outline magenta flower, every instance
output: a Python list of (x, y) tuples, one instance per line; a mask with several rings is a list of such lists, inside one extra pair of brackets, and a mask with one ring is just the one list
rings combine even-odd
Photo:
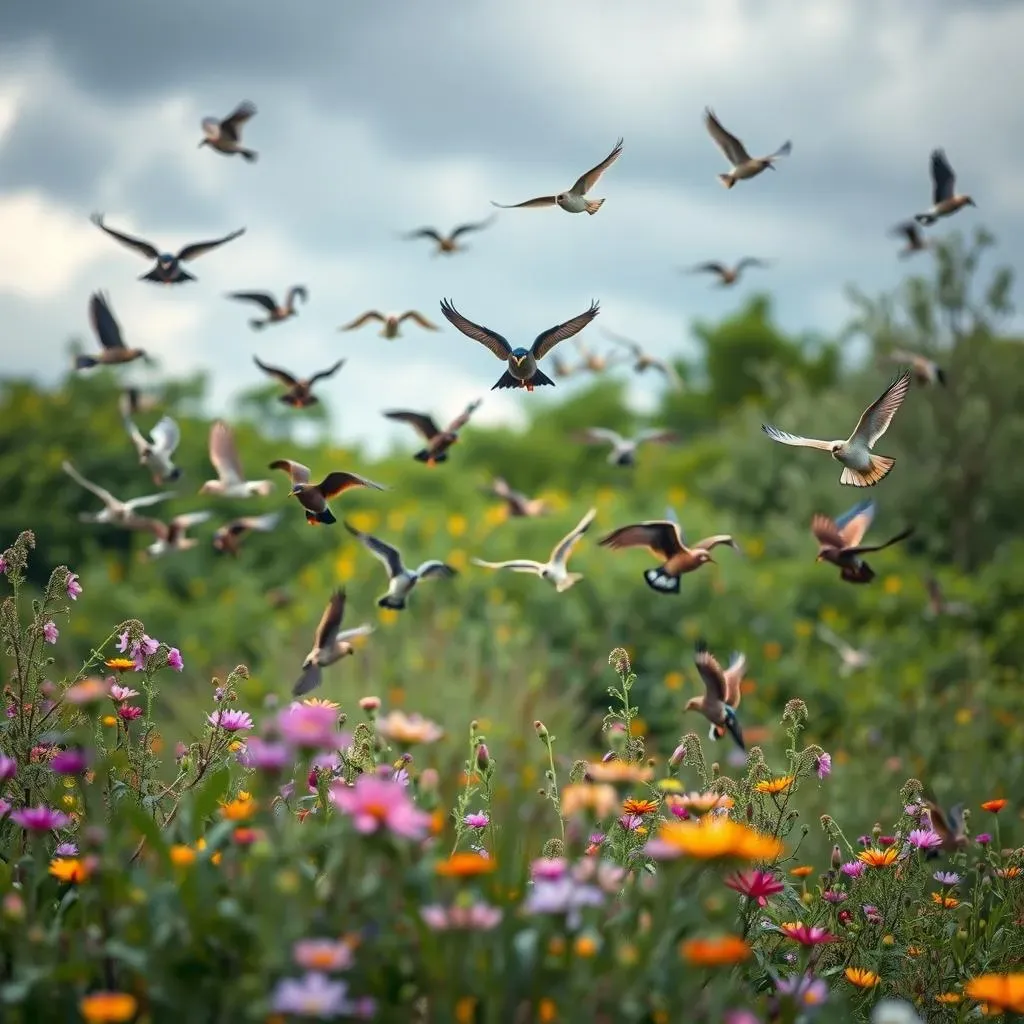
[(858, 861), (850, 861), (842, 864), (840, 868), (841, 872), (851, 878), (858, 878), (863, 874), (866, 869), (866, 865), (862, 862)]
[(909, 843), (917, 849), (926, 850), (941, 846), (942, 844), (942, 837), (931, 829), (915, 829), (910, 831), (907, 838)]
[(119, 652), (124, 653), (127, 651), (129, 644), (129, 634), (128, 630), (124, 630), (118, 637), (116, 648)]
[(116, 713), (123, 721), (127, 722), (136, 720), (141, 717), (143, 713), (142, 708), (135, 705), (126, 704), (122, 704), (117, 707)]
[(345, 970), (351, 966), (354, 959), (351, 946), (343, 941), (321, 938), (299, 940), (294, 944), (292, 953), (295, 964), (307, 970), (327, 972)]
[(59, 752), (49, 761), (49, 767), (53, 773), (63, 775), (79, 775), (85, 772), (88, 765), (88, 759), (86, 754), (82, 749), (70, 748)]
[(44, 806), (40, 806), (32, 808), (22, 808), (11, 813), (11, 819), (27, 831), (36, 832), (48, 832), (65, 827), (70, 821), (67, 815), (57, 810)]
[(867, 921), (873, 924), (881, 924), (883, 920), (882, 914), (876, 905), (865, 905), (861, 906)]
[(980, 833), (975, 838), (976, 843), (983, 846), (986, 846), (992, 842), (992, 836), (988, 833)]
[(112, 684), (109, 691), (109, 695), (113, 701), (119, 703), (140, 695), (138, 690), (116, 684)]
[(643, 824), (643, 816), (635, 814), (625, 814), (619, 817), (618, 822), (621, 828), (625, 831), (629, 832), (634, 831)]
[(174, 670), (179, 672), (183, 671), (184, 664), (179, 648), (173, 647), (169, 649), (167, 657), (167, 665)]
[(337, 780), (331, 784), (329, 795), (331, 802), (343, 813), (351, 816), (356, 829), (363, 834), (370, 834), (382, 830), (410, 839), (422, 839), (428, 834), (431, 821), (430, 815), (416, 808), (401, 783), (371, 775), (360, 775), (353, 787)]
[(222, 729), (227, 732), (234, 732), (253, 729), (253, 721), (249, 713), (236, 710), (223, 709), (215, 711), (207, 716), (208, 723), (215, 729)]
[(83, 589), (79, 581), (79, 576), (75, 573), (69, 573), (66, 582), (67, 595), (70, 600), (74, 601), (82, 594)]
[(837, 941), (839, 937), (829, 932), (826, 928), (815, 925), (809, 925), (803, 922), (787, 922), (779, 926), (779, 931), (787, 937), (805, 946), (812, 946)]
[(0, 818), (2, 818), (11, 810), (12, 806), (9, 802), (1, 798), (0, 799)]
[(501, 921), (503, 914), (501, 909), (482, 902), (467, 905), (453, 905), (447, 908), (437, 904), (423, 906), (420, 910), (421, 918), (432, 931), (462, 930), (471, 931), (487, 931), (496, 927)]
[(308, 751), (334, 751), (344, 745), (344, 740), (337, 727), (338, 716), (336, 710), (320, 705), (311, 705), (294, 703), (279, 714), (277, 718), (277, 725), (284, 741), (293, 748)]
[(15, 759), (0, 753), (0, 781), (8, 780), (14, 777), (17, 772), (17, 763)]
[(0, 575), (6, 574), (8, 564), (3, 556), (0, 556)]
[(323, 1019), (339, 1016), (347, 1007), (346, 995), (348, 986), (343, 982), (331, 981), (324, 973), (310, 972), (300, 979), (283, 979), (278, 982), (272, 997), (272, 1007), (275, 1012), (302, 1017)]
[(872, 845), (873, 841), (871, 836), (864, 834), (859, 836), (857, 841), (861, 846), (868, 847)]
[(847, 895), (843, 890), (830, 889), (822, 891), (822, 898), (827, 902), (834, 904), (841, 903), (847, 899)]
[(819, 780), (823, 780), (831, 773), (832, 767), (832, 759), (830, 753), (824, 752), (816, 758), (816, 769)]
[(740, 893), (749, 900), (756, 900), (759, 906), (766, 906), (769, 897), (783, 891), (784, 886), (773, 873), (756, 870), (736, 872), (725, 879), (725, 885)]
[(52, 645), (55, 645), (59, 636), (59, 631), (56, 625), (52, 620), (48, 620), (42, 627), (42, 631), (45, 642)]
[(278, 772), (294, 764), (294, 755), (287, 747), (279, 743), (269, 742), (258, 737), (252, 737), (246, 740), (245, 748), (237, 754), (237, 758), (240, 763), (247, 767), (266, 772)]
[(750, 1011), (745, 1009), (734, 1009), (726, 1012), (723, 1020), (723, 1024), (761, 1024), (760, 1018)]
[(480, 829), (486, 828), (490, 822), (489, 816), (484, 812), (477, 812), (465, 815), (463, 820), (465, 825), (471, 828)]
[(675, 748), (668, 761), (668, 767), (675, 768), (682, 764), (686, 755), (686, 748), (684, 744), (680, 744)]
[(142, 634), (144, 635), (138, 643), (139, 650), (145, 657), (149, 657), (156, 653), (159, 647), (159, 642), (146, 634)]
[(895, 844), (896, 838), (893, 836), (881, 835), (878, 840), (880, 847), (886, 848)]

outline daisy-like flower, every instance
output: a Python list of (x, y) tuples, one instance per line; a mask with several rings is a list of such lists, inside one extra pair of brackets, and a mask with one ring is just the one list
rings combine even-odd
[(655, 813), (658, 809), (659, 805), (657, 801), (646, 799), (630, 798), (623, 801), (623, 813), (631, 815), (645, 815)]
[(340, 711), (340, 704), (334, 701), (324, 698), (314, 697), (305, 698), (300, 702), (305, 706), (326, 708), (335, 712)]
[(725, 880), (725, 885), (740, 893), (749, 900), (756, 900), (759, 906), (766, 906), (769, 897), (783, 891), (784, 885), (773, 873), (757, 870), (750, 870), (731, 874)]
[(80, 583), (78, 574), (74, 573), (69, 573), (66, 582), (66, 589), (69, 600), (75, 601), (83, 593), (83, 589)]
[(308, 751), (334, 751), (346, 745), (344, 738), (337, 728), (338, 716), (334, 710), (325, 707), (294, 703), (278, 715), (276, 722), (284, 742), (293, 748)]
[(808, 973), (777, 979), (775, 985), (775, 990), (778, 995), (788, 998), (801, 1005), (808, 1006), (818, 1006), (827, 1001), (829, 990), (826, 982)]
[(487, 827), (490, 822), (489, 816), (484, 812), (473, 812), (465, 815), (462, 822), (468, 827), (476, 829), (482, 829)]
[(831, 933), (825, 928), (800, 922), (785, 922), (779, 926), (779, 931), (785, 936), (805, 946), (812, 946), (837, 941), (839, 937)]
[(82, 998), (79, 1003), (79, 1011), (87, 1024), (122, 1024), (133, 1019), (136, 1015), (138, 1004), (136, 998), (130, 994), (121, 992), (104, 991), (93, 993)]
[(783, 852), (783, 845), (780, 841), (726, 818), (711, 818), (705, 824), (694, 822), (670, 822), (662, 825), (655, 839), (649, 840), (644, 849), (646, 854), (657, 859), (673, 859), (680, 856), (688, 856), (704, 860), (724, 858), (758, 861), (772, 861)]
[(1012, 865), (1005, 868), (998, 868), (994, 870), (997, 877), (1008, 879), (1019, 877), (1021, 874), (1021, 868), (1016, 865)]
[(253, 816), (258, 809), (258, 802), (252, 799), (250, 794), (242, 792), (234, 799), (221, 804), (220, 811), (222, 818), (229, 821), (244, 821)]
[(960, 993), (954, 992), (947, 992), (938, 994), (934, 997), (935, 1001), (940, 1004), (951, 1005), (955, 1005), (961, 1002), (963, 997)]
[(993, 813), (999, 813), (1008, 803), (1007, 799), (1003, 798), (991, 799), (980, 804), (981, 809)]
[(883, 921), (883, 917), (877, 906), (868, 904), (862, 905), (862, 910), (868, 922), (874, 924), (881, 924)]
[(233, 732), (253, 729), (253, 721), (249, 713), (236, 710), (220, 709), (207, 715), (207, 722), (215, 729), (221, 729), (227, 732)]
[(72, 842), (64, 842), (57, 845), (54, 851), (55, 857), (76, 857), (79, 851), (76, 844)]
[(880, 978), (878, 974), (868, 969), (856, 967), (847, 967), (844, 972), (846, 979), (852, 984), (860, 988), (871, 988), (876, 986), (880, 983)]
[(62, 858), (52, 859), (49, 865), (48, 873), (59, 881), (68, 884), (77, 884), (87, 881), (93, 872), (93, 863), (88, 860), (83, 861), (75, 858)]
[(171, 647), (168, 651), (167, 660), (167, 665), (174, 670), (179, 672), (183, 671), (184, 665), (182, 656), (179, 649), (175, 647)]
[(930, 896), (933, 903), (946, 909), (953, 909), (959, 906), (959, 901), (956, 897), (949, 896), (936, 892), (932, 892)]
[(429, 814), (416, 808), (401, 783), (374, 775), (365, 774), (358, 777), (354, 786), (349, 786), (340, 780), (335, 780), (330, 787), (329, 796), (331, 803), (343, 813), (350, 816), (357, 831), (363, 834), (370, 834), (381, 830), (409, 839), (423, 839), (429, 833), (431, 819)]
[(532, 861), (530, 868), (531, 876), (534, 880), (556, 880), (565, 876), (568, 868), (568, 862), (564, 857), (546, 858), (542, 857)]
[(344, 970), (350, 967), (354, 961), (353, 950), (348, 942), (323, 938), (301, 939), (293, 945), (292, 955), (296, 964), (306, 970), (328, 972)]
[(859, 878), (865, 871), (867, 865), (860, 861), (844, 862), (840, 867), (840, 871), (847, 876), (851, 878)]
[(477, 850), (476, 852), (456, 852), (445, 860), (436, 863), (434, 869), (436, 874), (442, 877), (454, 877), (459, 878), (472, 877), (493, 872), (497, 866), (495, 861), (487, 856), (485, 852)]
[(794, 781), (794, 776), (783, 776), (770, 780), (757, 782), (754, 787), (757, 792), (764, 794), (774, 795), (782, 793), (788, 790), (792, 785)]
[(333, 982), (323, 973), (311, 972), (299, 979), (283, 979), (278, 982), (272, 997), (272, 1008), (278, 1013), (310, 1018), (329, 1018), (339, 1016), (346, 1007), (347, 986), (343, 981)]
[(63, 828), (71, 821), (63, 812), (44, 806), (17, 809), (10, 814), (11, 820), (27, 831), (34, 832), (47, 832)]
[(682, 795), (674, 795), (667, 799), (673, 808), (679, 807), (698, 815), (702, 815), (721, 808), (728, 809), (734, 807), (734, 801), (728, 795), (714, 792), (690, 792)]
[(954, 872), (950, 872), (936, 871), (933, 875), (934, 880), (944, 885), (951, 886), (957, 885), (960, 881), (960, 875)]
[(1024, 971), (1013, 973), (979, 975), (969, 980), (964, 987), (965, 994), (973, 999), (1000, 1010), (1024, 1014)]
[(139, 691), (128, 687), (117, 684), (111, 684), (109, 690), (109, 696), (116, 704), (132, 698), (139, 696)]
[(468, 905), (457, 904), (447, 907), (437, 904), (424, 905), (420, 910), (421, 918), (432, 931), (462, 930), (469, 931), (490, 931), (502, 921), (503, 913), (501, 909), (482, 902), (476, 902)]
[(821, 894), (823, 899), (827, 902), (834, 905), (844, 902), (848, 897), (847, 893), (841, 890), (833, 889), (826, 889)]
[(708, 967), (733, 965), (744, 961), (750, 957), (751, 949), (747, 942), (737, 935), (724, 935), (719, 937), (709, 938), (695, 938), (682, 942), (679, 948), (680, 956), (690, 964)]
[(605, 894), (596, 886), (579, 882), (567, 876), (561, 879), (553, 881), (538, 880), (530, 888), (528, 896), (522, 906), (523, 912), (529, 915), (540, 914), (565, 915), (566, 925), (571, 929), (576, 928), (580, 921), (582, 908), (590, 906), (601, 906), (605, 901)]
[(913, 847), (923, 850), (933, 849), (942, 845), (942, 837), (931, 829), (915, 829), (910, 831), (907, 837), (908, 841)]
[(45, 642), (52, 645), (56, 644), (59, 635), (59, 631), (53, 620), (49, 620), (42, 626), (42, 631)]
[(832, 758), (829, 753), (824, 752), (816, 758), (815, 763), (816, 770), (819, 780), (823, 780), (831, 773), (832, 767)]
[(570, 817), (582, 810), (589, 810), (597, 820), (601, 820), (609, 816), (615, 809), (618, 804), (618, 796), (614, 787), (609, 784), (570, 783), (561, 790), (561, 809), (564, 817)]
[(618, 823), (623, 830), (628, 832), (635, 831), (641, 828), (643, 824), (643, 819), (640, 815), (634, 814), (626, 814), (618, 817)]
[(444, 729), (436, 723), (418, 714), (407, 715), (400, 710), (393, 710), (377, 721), (377, 731), (391, 741), (405, 746), (434, 743), (444, 735)]
[(879, 868), (891, 866), (897, 859), (898, 855), (898, 851), (894, 845), (885, 849), (868, 848), (857, 854), (858, 860), (869, 867), (875, 868)]
[(126, 722), (133, 721), (141, 717), (143, 713), (142, 708), (136, 705), (124, 704), (120, 704), (117, 708), (116, 715)]
[(265, 740), (258, 737), (251, 737), (246, 739), (244, 748), (238, 752), (237, 759), (242, 765), (261, 771), (272, 773), (280, 772), (294, 763), (294, 755), (285, 745)]
[(616, 760), (604, 763), (598, 762), (591, 762), (587, 764), (587, 777), (595, 782), (632, 784), (647, 782), (653, 778), (654, 770), (650, 767)]

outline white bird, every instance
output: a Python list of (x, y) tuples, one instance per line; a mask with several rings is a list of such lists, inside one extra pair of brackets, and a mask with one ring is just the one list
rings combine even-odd
[(209, 457), (219, 479), (205, 482), (199, 490), (199, 494), (214, 494), (229, 498), (244, 498), (256, 495), (265, 496), (273, 491), (273, 483), (268, 480), (247, 481), (243, 472), (232, 432), (228, 425), (222, 420), (217, 420), (211, 426), (209, 438)]
[(596, 214), (604, 203), (605, 199), (587, 200), (586, 195), (596, 184), (605, 170), (618, 158), (622, 151), (623, 139), (620, 138), (611, 152), (603, 161), (579, 177), (569, 190), (554, 195), (539, 197), (516, 204), (506, 205), (492, 201), (493, 206), (504, 209), (545, 207), (555, 205), (570, 213), (586, 212), (590, 215)]
[(439, 327), (428, 320), (416, 310), (408, 310), (402, 313), (392, 312), (384, 314), (376, 310), (370, 310), (346, 324), (338, 328), (339, 332), (357, 329), (370, 320), (379, 321), (383, 326), (378, 336), (388, 339), (394, 339), (401, 336), (400, 331), (401, 324), (406, 320), (410, 319), (425, 329), (438, 332)]
[(852, 647), (824, 625), (819, 623), (817, 629), (819, 637), (839, 654), (841, 661), (840, 674), (845, 677), (856, 671), (867, 667), (872, 660), (872, 656), (868, 651)]
[(208, 510), (177, 515), (166, 523), (160, 520), (146, 517), (135, 520), (128, 525), (134, 530), (148, 530), (154, 534), (156, 540), (146, 548), (148, 555), (153, 558), (160, 557), (170, 551), (186, 551), (198, 545), (197, 539), (186, 536), (186, 531), (191, 527), (207, 521), (212, 515)]
[(65, 460), (62, 464), (62, 468), (75, 482), (95, 495), (102, 501), (105, 507), (98, 513), (82, 513), (79, 517), (82, 522), (109, 524), (125, 526), (138, 521), (139, 517), (135, 516), (135, 511), (140, 508), (152, 505), (174, 496), (175, 492), (170, 491), (134, 498), (127, 501), (121, 501), (113, 496), (110, 492), (86, 479), (78, 473), (70, 462)]
[(572, 531), (563, 538), (553, 549), (548, 561), (544, 563), (525, 559), (496, 562), (491, 562), (475, 558), (471, 561), (478, 566), (493, 569), (510, 569), (515, 572), (532, 573), (553, 584), (558, 593), (562, 593), (583, 578), (583, 574), (567, 572), (568, 560), (575, 546), (590, 526), (598, 510), (591, 508)]
[(794, 435), (762, 423), (762, 430), (773, 440), (788, 445), (814, 448), (827, 451), (844, 466), (840, 479), (841, 484), (859, 487), (874, 486), (890, 472), (896, 461), (892, 458), (873, 454), (872, 450), (876, 442), (884, 435), (910, 388), (911, 373), (908, 371), (891, 383), (884, 393), (862, 414), (854, 431), (848, 439), (827, 441)]
[(611, 429), (596, 427), (590, 427), (577, 437), (584, 443), (593, 444), (606, 443), (612, 445), (607, 461), (611, 466), (630, 467), (635, 465), (637, 449), (642, 443), (649, 442), (663, 444), (668, 444), (678, 440), (678, 435), (672, 431), (659, 428), (643, 430), (633, 438), (626, 438)]
[(928, 211), (914, 215), (918, 223), (926, 226), (934, 224), (938, 219), (950, 216), (966, 206), (977, 206), (969, 195), (958, 194), (955, 190), (955, 174), (942, 149), (935, 149), (931, 155), (931, 174), (933, 182), (933, 205)]
[(374, 627), (368, 624), (345, 630), (340, 630), (346, 603), (346, 592), (342, 589), (333, 593), (324, 611), (317, 627), (312, 648), (303, 661), (301, 678), (294, 684), (292, 694), (297, 697), (309, 692), (321, 684), (321, 669), (354, 653), (355, 647), (350, 641), (357, 637), (369, 635), (374, 631)]
[(150, 431), (149, 440), (142, 434), (129, 416), (123, 418), (124, 425), (137, 451), (140, 464), (148, 466), (154, 482), (158, 485), (177, 480), (181, 474), (181, 470), (172, 463), (172, 456), (180, 442), (180, 430), (175, 420), (165, 414)]
[(436, 560), (425, 561), (414, 570), (407, 569), (404, 565), (398, 550), (373, 536), (358, 530), (345, 521), (345, 528), (373, 553), (386, 567), (389, 579), (387, 593), (376, 601), (379, 607), (402, 611), (406, 606), (406, 598), (420, 580), (434, 578), (449, 578), (457, 575), (457, 571), (442, 561)]
[(790, 153), (792, 146), (790, 141), (786, 141), (777, 151), (765, 157), (753, 158), (749, 155), (741, 141), (725, 129), (710, 108), (705, 108), (705, 126), (717, 146), (729, 162), (731, 168), (728, 173), (718, 175), (719, 180), (727, 189), (731, 189), (737, 181), (753, 178), (769, 168), (774, 169), (774, 163), (777, 159)]

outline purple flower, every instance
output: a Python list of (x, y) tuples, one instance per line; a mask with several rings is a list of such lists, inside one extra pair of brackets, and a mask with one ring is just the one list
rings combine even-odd
[(816, 758), (816, 769), (819, 780), (823, 780), (831, 773), (832, 767), (832, 759), (830, 753), (824, 752)]
[(310, 971), (338, 971), (347, 969), (352, 965), (354, 957), (351, 946), (345, 941), (323, 938), (302, 939), (295, 943), (292, 951), (293, 959), (298, 966)]
[(986, 846), (992, 842), (992, 836), (988, 833), (980, 833), (975, 838), (976, 843), (983, 846)]
[(86, 754), (82, 749), (70, 748), (58, 752), (51, 760), (49, 766), (52, 772), (61, 775), (79, 775), (85, 772), (88, 765), (88, 759)]
[(0, 555), (0, 576), (6, 573), (8, 566), (7, 560)]
[(0, 799), (0, 818), (2, 818), (11, 810), (12, 806), (9, 802), (1, 798)]
[(840, 868), (841, 872), (851, 878), (858, 878), (863, 874), (866, 869), (866, 865), (862, 862), (858, 861), (850, 861), (842, 864)]
[(338, 779), (330, 785), (329, 799), (341, 812), (350, 816), (357, 831), (364, 835), (383, 830), (395, 835), (411, 839), (422, 839), (427, 835), (431, 822), (430, 815), (416, 807), (401, 784), (372, 775), (359, 775), (353, 787)]
[(119, 703), (140, 695), (138, 690), (116, 684), (111, 684), (109, 692), (109, 696), (114, 702)]
[(866, 904), (861, 907), (867, 920), (867, 921), (873, 924), (881, 924), (883, 919), (882, 915), (878, 908), (873, 905)]
[(311, 705), (294, 703), (279, 714), (277, 718), (277, 725), (284, 741), (294, 748), (309, 751), (334, 751), (345, 745), (344, 737), (337, 730), (338, 714), (334, 709), (320, 705)]
[(59, 635), (59, 631), (56, 625), (52, 620), (48, 620), (42, 627), (42, 631), (45, 642), (52, 645), (56, 644)]
[(860, 835), (857, 841), (861, 846), (868, 847), (872, 845), (873, 841), (871, 836), (867, 835)]
[(118, 641), (115, 648), (120, 652), (123, 653), (127, 651), (129, 644), (129, 633), (127, 629), (118, 636)]
[(156, 653), (159, 647), (159, 642), (146, 634), (144, 634), (138, 645), (139, 649), (143, 656), (149, 657)]
[(482, 931), (491, 930), (500, 923), (503, 913), (501, 909), (482, 902), (467, 905), (457, 904), (447, 907), (437, 904), (424, 905), (419, 911), (422, 919), (432, 931), (445, 931), (454, 929)]
[(282, 979), (275, 988), (272, 998), (273, 1011), (301, 1017), (326, 1019), (340, 1015), (346, 1008), (347, 985), (340, 981), (332, 981), (323, 973), (311, 972), (299, 979)]
[(77, 845), (72, 842), (64, 842), (57, 845), (54, 851), (54, 855), (58, 857), (76, 857), (79, 851)]
[(828, 987), (824, 980), (819, 979), (809, 974), (795, 975), (785, 978), (779, 978), (776, 982), (776, 992), (780, 995), (791, 998), (794, 1002), (807, 1006), (817, 1006), (822, 1004), (828, 999)]
[(251, 716), (246, 712), (235, 710), (218, 710), (206, 716), (208, 723), (215, 729), (219, 728), (227, 732), (232, 732), (253, 729), (253, 722)]
[(915, 829), (910, 831), (907, 838), (909, 843), (915, 848), (924, 850), (936, 848), (942, 845), (942, 837), (930, 829)]
[(618, 820), (620, 827), (625, 831), (634, 831), (643, 824), (643, 820), (642, 816), (635, 814), (626, 814), (621, 816)]
[(167, 665), (176, 671), (181, 672), (184, 666), (182, 657), (178, 648), (174, 647), (169, 649), (167, 657)]
[(837, 904), (847, 900), (847, 895), (843, 890), (828, 889), (822, 892), (822, 898), (832, 904)]
[(936, 871), (933, 875), (934, 879), (941, 884), (949, 886), (956, 886), (960, 881), (960, 875), (954, 872), (950, 872)]
[(12, 812), (11, 819), (27, 831), (38, 832), (48, 832), (65, 827), (71, 821), (64, 813), (45, 806), (39, 806), (32, 808), (23, 808)]
[(586, 884), (580, 884), (570, 877), (566, 877), (556, 880), (538, 880), (533, 883), (529, 894), (522, 908), (526, 914), (566, 914), (566, 924), (571, 929), (576, 929), (580, 919), (580, 909), (589, 906), (601, 906), (604, 901), (604, 895), (598, 887)]
[(588, 841), (590, 845), (599, 845), (603, 843), (606, 837), (604, 833), (600, 832), (597, 832), (590, 834)]
[(82, 594), (83, 589), (80, 583), (78, 574), (74, 573), (69, 573), (66, 582), (67, 595), (70, 600), (74, 601)]
[(246, 740), (245, 748), (237, 754), (237, 760), (246, 767), (266, 772), (278, 772), (294, 764), (294, 755), (287, 747), (279, 743), (269, 742), (255, 736)]
[(480, 829), (486, 828), (490, 822), (489, 816), (484, 812), (477, 812), (466, 814), (463, 820), (465, 825), (471, 828)]
[(760, 1018), (750, 1011), (745, 1009), (736, 1009), (727, 1011), (723, 1019), (723, 1024), (761, 1024)]
[(13, 778), (17, 771), (17, 763), (15, 759), (0, 753), (0, 781), (7, 780)]

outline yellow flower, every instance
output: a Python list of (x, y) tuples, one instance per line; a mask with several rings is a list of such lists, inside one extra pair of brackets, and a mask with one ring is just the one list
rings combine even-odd
[(106, 660), (104, 663), (107, 668), (116, 671), (122, 672), (134, 669), (135, 663), (133, 659), (129, 658), (112, 658)]
[(965, 986), (965, 993), (971, 998), (986, 1003), (990, 1007), (1024, 1014), (1024, 972), (1013, 973), (981, 975), (970, 980)]
[(367, 510), (354, 512), (349, 515), (348, 520), (357, 530), (364, 532), (371, 532), (376, 526), (378, 522), (378, 516), (376, 512)]
[(578, 956), (584, 958), (589, 958), (594, 956), (598, 949), (598, 942), (592, 936), (586, 935), (581, 935), (576, 938), (574, 945), (574, 953)]
[(660, 780), (655, 784), (657, 788), (663, 792), (670, 793), (680, 793), (683, 788), (682, 783), (678, 780), (674, 778), (666, 778)]
[(845, 976), (849, 982), (858, 987), (863, 988), (871, 988), (876, 986), (880, 983), (880, 978), (878, 974), (865, 968), (849, 967), (844, 970)]
[(946, 896), (937, 892), (932, 892), (931, 895), (932, 902), (947, 909), (953, 909), (959, 906), (959, 900), (951, 896)]
[(948, 992), (944, 993), (938, 994), (934, 997), (937, 1003), (944, 1004), (957, 1004), (961, 1002), (963, 998), (961, 994), (954, 992)]
[(91, 876), (93, 868), (89, 862), (80, 860), (76, 858), (59, 858), (51, 860), (48, 873), (62, 882), (76, 884), (86, 881)]
[(467, 852), (458, 852), (453, 854), (446, 860), (435, 863), (435, 873), (443, 877), (470, 877), (493, 872), (497, 865), (493, 858), (485, 857), (475, 853)]
[(655, 801), (647, 799), (643, 799), (632, 798), (624, 801), (622, 807), (623, 813), (641, 815), (651, 814), (658, 810), (659, 804)]
[(666, 689), (673, 691), (681, 689), (684, 682), (684, 674), (678, 671), (669, 671), (664, 678), (664, 685)]
[(377, 731), (390, 740), (405, 746), (421, 743), (434, 743), (444, 735), (444, 730), (437, 724), (417, 714), (407, 715), (401, 711), (393, 710), (377, 722)]
[(456, 1024), (474, 1024), (476, 1015), (476, 1008), (478, 1001), (474, 996), (464, 996), (456, 1001), (454, 1013)]
[(231, 821), (244, 821), (253, 816), (258, 809), (258, 803), (250, 798), (248, 793), (240, 793), (237, 798), (226, 803), (222, 803), (220, 809), (222, 818)]
[(571, 783), (564, 787), (561, 794), (561, 808), (563, 817), (569, 817), (583, 809), (590, 809), (597, 819), (607, 818), (618, 806), (618, 798), (615, 788), (608, 784)]
[(456, 538), (461, 536), (466, 532), (468, 525), (468, 521), (466, 517), (458, 513), (454, 513), (448, 517), (447, 528), (449, 535)]
[(306, 698), (301, 701), (303, 705), (311, 707), (323, 707), (332, 710), (340, 710), (340, 704), (336, 702), (323, 698), (312, 697), (314, 698)]
[(722, 808), (731, 809), (734, 805), (734, 801), (728, 795), (714, 792), (691, 792), (683, 795), (673, 795), (666, 799), (670, 806), (681, 807), (700, 815), (706, 814), (714, 809)]
[(683, 855), (703, 859), (731, 858), (772, 861), (783, 852), (783, 844), (777, 839), (760, 833), (727, 818), (704, 818), (701, 823), (689, 822), (669, 822), (663, 825), (658, 833), (658, 839), (676, 849)]
[(890, 575), (885, 578), (883, 585), (884, 593), (894, 595), (900, 593), (903, 585), (900, 577), (892, 575)]
[(118, 720), (115, 716), (111, 715), (106, 715), (100, 720), (104, 726), (111, 727), (116, 725)]
[(814, 868), (811, 866), (803, 865), (801, 866), (797, 866), (789, 870), (789, 874), (798, 878), (804, 878), (812, 874)]
[(119, 1024), (130, 1020), (135, 1016), (138, 1006), (136, 998), (127, 993), (115, 992), (96, 992), (82, 998), (79, 1004), (79, 1009), (87, 1024)]
[(794, 776), (783, 776), (767, 781), (761, 781), (757, 783), (754, 788), (758, 793), (775, 795), (787, 791), (792, 785), (794, 781)]
[(890, 866), (895, 862), (898, 856), (898, 851), (896, 846), (892, 846), (882, 849), (868, 848), (858, 853), (857, 858), (870, 867), (878, 868)]
[(169, 856), (172, 863), (177, 866), (187, 866), (193, 864), (196, 859), (196, 852), (189, 846), (182, 844), (173, 844), (169, 850)]
[[(220, 865), (222, 858), (222, 853), (219, 851), (215, 851), (210, 858), (210, 862), (214, 865)], [(196, 850), (201, 851), (205, 850), (207, 845), (205, 838), (200, 837), (196, 843)]]
[(954, 720), (957, 725), (968, 725), (973, 719), (973, 711), (968, 708), (959, 708), (954, 714)]
[(711, 967), (737, 964), (749, 958), (751, 954), (750, 946), (739, 936), (725, 935), (717, 938), (697, 938), (682, 942), (680, 946), (680, 954), (682, 958), (693, 965)]
[(649, 781), (653, 776), (653, 768), (616, 760), (605, 762), (591, 762), (587, 764), (587, 773), (590, 779), (596, 782), (609, 783), (639, 783)]

